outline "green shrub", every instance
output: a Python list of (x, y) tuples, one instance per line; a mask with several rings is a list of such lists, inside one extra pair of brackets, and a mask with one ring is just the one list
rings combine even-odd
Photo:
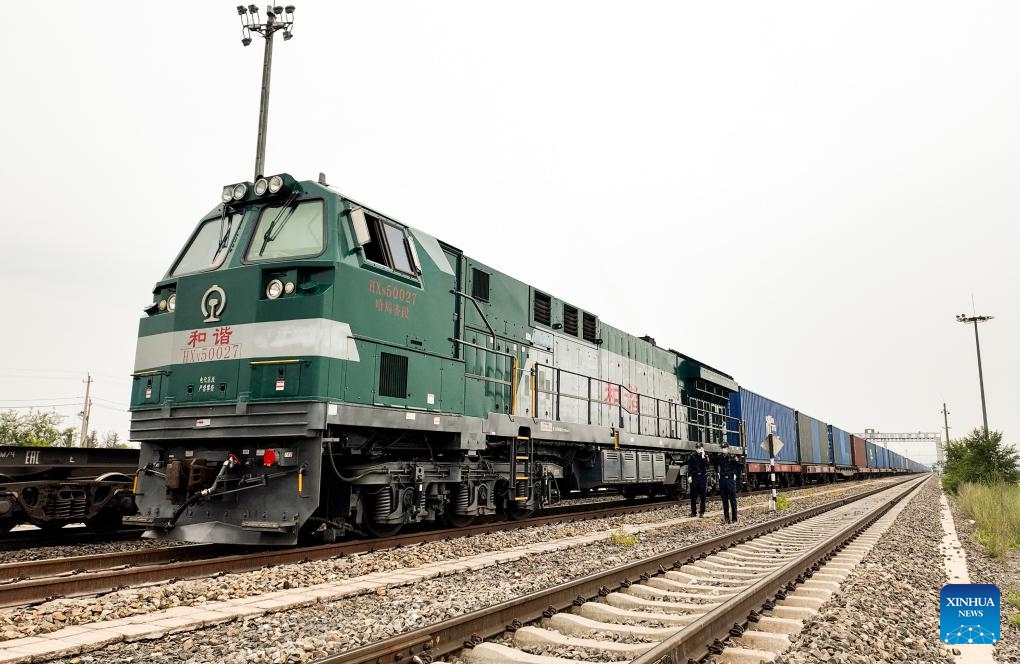
[(628, 533), (621, 528), (621, 529), (612, 533), (609, 539), (614, 544), (620, 546), (633, 546), (638, 543), (638, 539), (636, 535)]
[(1010, 616), (1008, 621), (1011, 627), (1015, 629), (1020, 630), (1020, 614), (1014, 614)]
[[(957, 497), (966, 514), (975, 520), (974, 540), (986, 547), (991, 557), (1000, 558), (1010, 549), (1020, 548), (1020, 486), (1001, 482), (990, 486), (972, 483), (962, 483), (957, 490)], [(1020, 593), (1012, 592), (1006, 599), (1020, 607)]]
[(776, 510), (783, 510), (792, 507), (792, 501), (785, 496), (779, 495), (781, 496), (777, 496), (776, 503)]
[(1003, 443), (1001, 432), (975, 429), (971, 434), (961, 439), (948, 442), (945, 449), (946, 457), (942, 480), (943, 488), (950, 493), (957, 493), (962, 485), (969, 483), (992, 484), (1000, 482), (1015, 484), (1020, 480), (1020, 454), (1011, 446)]

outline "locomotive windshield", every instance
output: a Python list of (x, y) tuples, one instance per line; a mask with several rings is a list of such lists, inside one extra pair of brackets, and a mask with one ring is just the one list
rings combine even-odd
[(171, 276), (214, 270), (222, 265), (240, 225), (241, 214), (236, 213), (227, 217), (210, 219), (203, 222), (195, 234), (172, 271)]
[(322, 200), (310, 200), (263, 208), (246, 257), (247, 261), (263, 261), (290, 258), (318, 256), (325, 248), (325, 227), (324, 206)]

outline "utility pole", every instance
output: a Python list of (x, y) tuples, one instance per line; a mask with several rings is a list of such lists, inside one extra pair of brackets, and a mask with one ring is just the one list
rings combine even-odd
[(252, 43), (251, 31), (259, 33), (265, 40), (263, 74), (262, 81), (254, 181), (264, 175), (265, 151), (273, 44), (274, 35), (279, 30), (283, 30), (283, 41), (291, 40), (292, 36), (294, 6), (266, 6), (267, 15), (265, 23), (261, 22), (257, 5), (251, 4), (246, 7), (242, 5), (236, 7), (242, 22), (242, 45), (247, 46)]
[(960, 314), (955, 317), (957, 321), (963, 323), (973, 323), (977, 353), (977, 359), (979, 375), (979, 381), (984, 430), (986, 437), (988, 434), (988, 422), (983, 381), (983, 377), (980, 348), (978, 329), (978, 323), (992, 320), (995, 316), (985, 315), (974, 315), (969, 317), (964, 314)]
[(945, 402), (944, 401), (943, 405), (942, 413), (944, 416), (945, 439), (947, 444), (950, 440), (949, 433), (948, 417), (949, 411), (947, 410), (947, 406)]
[(85, 398), (83, 410), (80, 414), (82, 418), (82, 426), (80, 436), (80, 447), (84, 448), (88, 446), (88, 435), (89, 419), (91, 410), (90, 389), (92, 381), (90, 373), (84, 382), (86, 386)]

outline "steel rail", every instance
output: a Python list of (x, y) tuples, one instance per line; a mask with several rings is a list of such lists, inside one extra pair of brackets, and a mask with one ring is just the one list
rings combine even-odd
[[(11, 582), (0, 585), (0, 607), (20, 606), (67, 596), (102, 593), (133, 585), (212, 576), (227, 572), (247, 572), (270, 566), (305, 562), (474, 535), (599, 518), (606, 518), (661, 509), (670, 501), (650, 501), (571, 506), (551, 509), (553, 513), (514, 521), (491, 521), (462, 528), (410, 532), (392, 537), (303, 547), (260, 549), (222, 545), (195, 545), (214, 548), (204, 549), (217, 557), (201, 557), (201, 550), (181, 546), (120, 555), (72, 557), (38, 562), (40, 570), (49, 567), (49, 572), (36, 572), (35, 563), (13, 563), (0, 567), (0, 580), (5, 570)], [(24, 578), (44, 574), (65, 574), (44, 578)], [(104, 568), (82, 571), (101, 562)], [(231, 555), (216, 555), (224, 550), (231, 550)]]
[(25, 579), (26, 573), (17, 571), (16, 566), (25, 564), (13, 563), (14, 581), (0, 586), (0, 608), (38, 603), (68, 596), (106, 593), (135, 585), (200, 578), (229, 573), (249, 572), (271, 566), (300, 563), (474, 535), (599, 518), (605, 518), (662, 509), (667, 500), (625, 504), (613, 503), (609, 506), (593, 507), (586, 505), (577, 505), (560, 508), (563, 512), (514, 521), (493, 521), (461, 528), (413, 532), (382, 539), (357, 540), (339, 543), (277, 549), (261, 549), (222, 546), (218, 549), (206, 549), (212, 553), (226, 549), (233, 553), (202, 558), (198, 552), (193, 559), (181, 559), (188, 554), (174, 555), (181, 547), (161, 551), (170, 553), (152, 553), (149, 561), (143, 552), (133, 562), (124, 562), (117, 556), (107, 557), (105, 568), (82, 572), (87, 563), (75, 563), (76, 558), (68, 558), (63, 562), (53, 562), (65, 572), (63, 576)]
[(418, 657), (417, 662), (425, 662), (480, 643), (485, 640), (570, 607), (609, 593), (672, 568), (677, 569), (698, 559), (850, 503), (855, 502), (915, 479), (911, 478), (894, 484), (882, 486), (857, 495), (838, 499), (785, 517), (733, 531), (711, 540), (686, 546), (639, 561), (594, 574), (556, 587), (534, 593), (415, 630), (399, 636), (321, 659), (315, 664), (394, 664)]
[[(13, 580), (21, 580), (47, 576), (153, 564), (162, 564), (217, 555), (227, 550), (237, 554), (238, 547), (229, 548), (225, 545), (207, 544), (189, 544), (130, 551), (62, 557), (0, 564), (0, 589)], [(252, 547), (243, 547), (247, 551)]]
[(735, 626), (739, 632), (771, 598), (785, 596), (786, 591), (792, 591), (816, 571), (821, 563), (881, 517), (897, 503), (909, 496), (923, 485), (923, 480), (914, 487), (889, 498), (875, 509), (863, 515), (782, 567), (761, 579), (734, 597), (702, 615), (677, 633), (632, 660), (631, 664), (643, 664), (696, 662), (711, 654), (710, 645), (719, 648)]

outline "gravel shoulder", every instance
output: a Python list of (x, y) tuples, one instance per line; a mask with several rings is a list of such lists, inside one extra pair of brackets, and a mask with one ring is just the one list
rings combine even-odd
[(1009, 620), (1011, 616), (1020, 613), (1020, 608), (1007, 601), (1007, 597), (1014, 593), (1020, 593), (1020, 551), (1010, 551), (1001, 559), (992, 558), (986, 553), (986, 548), (975, 540), (975, 524), (952, 495), (947, 495), (957, 531), (958, 537), (965, 551), (971, 583), (979, 584), (983, 583), (997, 585), (1001, 591), (1000, 625), (1002, 638), (995, 648), (995, 657), (998, 662), (1020, 663), (1020, 630), (1010, 625)]
[(940, 548), (943, 532), (940, 520), (940, 490), (936, 479), (931, 479), (903, 510), (872, 550), (851, 573), (839, 591), (805, 627), (801, 633), (792, 637), (793, 647), (775, 660), (777, 664), (801, 664), (821, 662), (837, 664), (893, 663), (905, 662), (928, 663), (953, 663), (952, 653), (939, 640), (940, 589), (947, 581)]

